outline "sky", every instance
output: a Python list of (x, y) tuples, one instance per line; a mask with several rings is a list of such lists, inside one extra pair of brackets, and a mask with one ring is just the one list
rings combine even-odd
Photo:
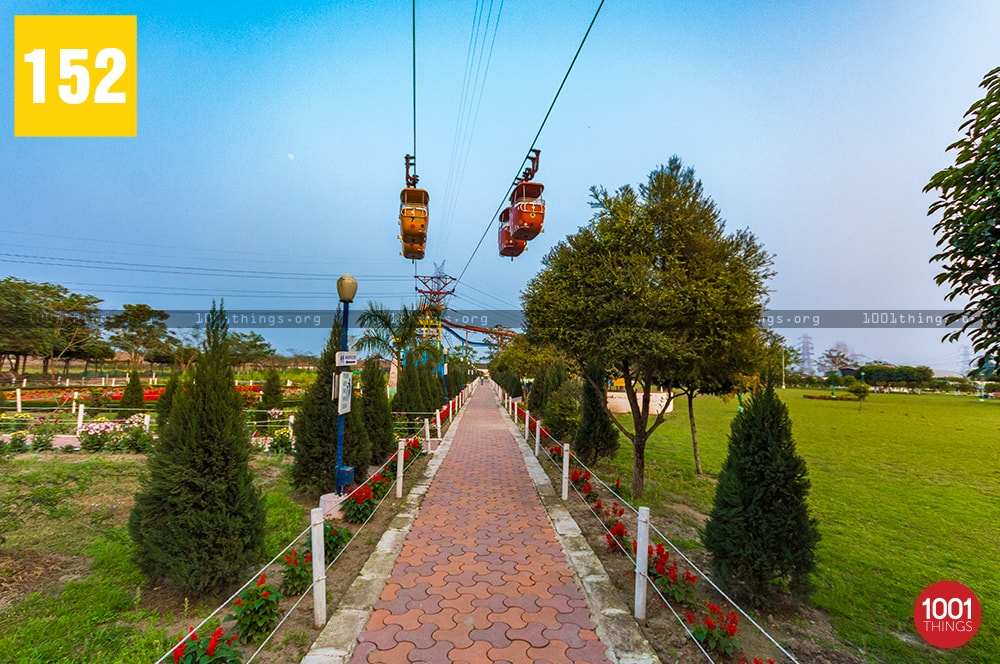
[[(520, 293), (552, 246), (590, 221), (589, 188), (637, 184), (676, 153), (694, 170), (732, 229), (749, 228), (776, 258), (769, 308), (784, 311), (940, 311), (955, 308), (935, 282), (932, 195), (921, 192), (932, 174), (954, 161), (947, 151), (985, 73), (1000, 62), (1000, 4), (992, 0), (909, 0), (769, 3), (606, 0), (543, 128), (542, 123), (599, 3), (595, 1), (416, 2), (416, 156), (420, 185), (431, 194), (427, 257), (416, 265), (399, 255), (397, 215), (406, 153), (413, 153), (411, 3), (386, 0), (342, 2), (51, 2), (16, 0), (0, 6), (0, 54), (12, 60), (14, 15), (136, 15), (138, 135), (127, 138), (14, 138), (12, 64), (0, 65), (0, 275), (53, 282), (100, 297), (109, 310), (140, 301), (165, 310), (204, 310), (221, 297), (230, 311), (309, 312), (336, 308), (335, 278), (349, 271), (360, 283), (352, 313), (371, 300), (392, 307), (415, 302), (413, 275), (443, 271), (460, 279), (449, 304), (454, 316), (519, 308)], [(966, 353), (964, 344), (940, 344), (941, 329), (830, 328), (779, 329), (793, 345), (807, 332), (817, 354), (841, 341), (864, 359), (958, 370)], [(539, 128), (540, 180), (545, 185), (546, 229), (516, 261), (497, 255), (495, 215)], [(320, 352), (329, 329), (255, 327), (280, 351)]]

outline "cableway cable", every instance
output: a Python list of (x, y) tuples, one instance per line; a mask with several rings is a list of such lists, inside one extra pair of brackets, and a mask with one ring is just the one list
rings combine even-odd
[(529, 158), (544, 128), (585, 43), (595, 23), (604, 4), (604, 0), (601, 0), (563, 78), (531, 144), (514, 177), (499, 205), (491, 217), (481, 237), (457, 279), (461, 280), (471, 263), (493, 225), (493, 221), (500, 212), (506, 202), (507, 198), (515, 186), (524, 164)]

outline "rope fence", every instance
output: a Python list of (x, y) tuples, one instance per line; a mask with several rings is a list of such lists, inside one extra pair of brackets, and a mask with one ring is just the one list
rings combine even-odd
[[(587, 481), (596, 481), (602, 489), (615, 498), (620, 506), (631, 511), (637, 518), (637, 537), (645, 545), (648, 540), (648, 529), (652, 531), (668, 546), (717, 593), (756, 629), (791, 662), (798, 664), (798, 660), (777, 641), (658, 528), (648, 517), (648, 508), (634, 506), (578, 458), (568, 444), (560, 443), (543, 427), (539, 418), (532, 417), (529, 412), (497, 386), (496, 393), (503, 403), (505, 409), (519, 429), (523, 426), (523, 433), (526, 441), (531, 439), (530, 433), (534, 424), (535, 456), (542, 454), (556, 467), (561, 466), (563, 492), (562, 497), (564, 501), (568, 499), (568, 486), (572, 487), (577, 496), (586, 506), (605, 532), (609, 542), (617, 539), (602, 517), (576, 485), (570, 481), (569, 460), (590, 475)], [(645, 586), (652, 586), (656, 594), (709, 662), (715, 661), (698, 640), (672, 604), (650, 577), (648, 571), (648, 562), (642, 559), (645, 555), (634, 555), (618, 543), (619, 547), (632, 564), (636, 574), (636, 602), (634, 617), (638, 620), (645, 620)], [(558, 459), (551, 451), (559, 447)], [(550, 442), (545, 445), (541, 444), (543, 436)]]

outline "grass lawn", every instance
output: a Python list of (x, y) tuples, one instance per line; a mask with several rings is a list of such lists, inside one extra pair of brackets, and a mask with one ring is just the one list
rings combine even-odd
[[(156, 600), (159, 589), (149, 589), (132, 560), (133, 546), (125, 527), (145, 458), (137, 455), (85, 454), (63, 454), (22, 455), (5, 466), (0, 482), (0, 495), (17, 477), (31, 474), (30, 484), (72, 485), (78, 488), (59, 500), (59, 509), (52, 513), (43, 510), (24, 519), (19, 528), (7, 533), (7, 541), (0, 549), (0, 611), (0, 663), (99, 662), (128, 664), (153, 661), (171, 646), (177, 635), (162, 626), (179, 622), (195, 624), (218, 604), (210, 601), (179, 601), (176, 596)], [(289, 499), (290, 489), (280, 458), (260, 456), (253, 461), (267, 514), (266, 547), (269, 558), (295, 537), (307, 522), (305, 509)], [(4, 598), (4, 593), (28, 585), (33, 592)]]
[[(807, 462), (812, 481), (811, 506), (821, 528), (814, 603), (829, 612), (841, 638), (870, 654), (872, 661), (901, 662), (1000, 662), (1000, 417), (1000, 401), (979, 402), (976, 398), (941, 395), (872, 394), (860, 409), (857, 401), (822, 401), (802, 398), (806, 391), (789, 389), (780, 393), (789, 408), (798, 449)], [(725, 457), (729, 425), (738, 403), (703, 396), (694, 402), (704, 469), (710, 478), (695, 477), (686, 401), (675, 400), (675, 412), (654, 435), (647, 448), (645, 501), (655, 513), (664, 513), (669, 504), (684, 504), (704, 514), (710, 511), (715, 488), (714, 480)], [(913, 607), (918, 594), (931, 583), (949, 578), (972, 587), (982, 604), (982, 626), (969, 644), (949, 652), (925, 648), (913, 625)], [(609, 473), (621, 472), (624, 487), (631, 472), (631, 448), (625, 439)]]

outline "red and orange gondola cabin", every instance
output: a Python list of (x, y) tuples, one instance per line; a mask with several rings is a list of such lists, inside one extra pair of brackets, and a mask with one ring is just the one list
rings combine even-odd
[(520, 255), (525, 249), (527, 244), (526, 240), (514, 238), (512, 235), (510, 225), (510, 218), (511, 208), (507, 207), (501, 212), (499, 220), (500, 222), (498, 240), (499, 250), (500, 256), (511, 257), (515, 257)]
[(524, 181), (517, 184), (510, 198), (511, 204), (509, 218), (510, 236), (515, 239), (528, 241), (535, 238), (543, 229), (545, 210), (545, 203), (542, 197), (544, 186), (540, 183), (532, 181)]
[(399, 220), (401, 233), (404, 238), (426, 238), (428, 223), (428, 210), (429, 196), (427, 190), (416, 188), (405, 188), (401, 191), (400, 198), (401, 202), (400, 207)]

